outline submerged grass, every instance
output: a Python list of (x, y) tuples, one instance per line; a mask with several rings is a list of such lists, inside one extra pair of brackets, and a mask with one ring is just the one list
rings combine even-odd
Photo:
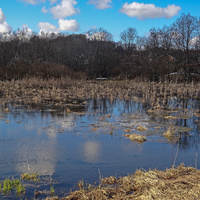
[[(115, 178), (117, 177), (110, 177), (102, 179), (101, 185), (90, 190), (85, 189), (81, 188), (81, 189), (73, 192), (68, 196), (61, 199), (70, 200), (74, 199), (81, 200), (101, 200), (114, 199), (118, 200), (135, 199), (139, 200), (154, 199), (189, 199), (199, 199), (200, 195), (200, 171), (194, 168), (190, 167), (186, 167), (182, 164), (177, 168), (171, 168), (164, 171), (154, 170), (144, 171), (146, 170), (138, 170), (133, 174), (123, 177)], [(53, 199), (59, 199), (57, 196)], [(53, 198), (46, 198), (49, 200)]]
[(22, 184), (22, 183), (20, 179), (16, 179), (12, 178), (13, 179), (5, 178), (7, 179), (3, 180), (2, 184), (0, 184), (0, 188), (2, 193), (5, 194), (7, 194), (14, 190), (15, 190), (16, 194), (19, 195), (25, 194), (25, 188)]

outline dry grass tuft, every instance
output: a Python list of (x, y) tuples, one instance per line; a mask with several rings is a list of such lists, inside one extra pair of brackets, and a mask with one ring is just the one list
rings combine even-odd
[(167, 119), (178, 119), (178, 117), (174, 116), (167, 116), (163, 118)]
[(141, 131), (145, 131), (149, 130), (145, 127), (141, 125), (136, 128), (137, 130), (143, 132)]
[(170, 125), (168, 129), (163, 135), (168, 139), (171, 141), (177, 142), (181, 135), (179, 134), (183, 133), (187, 133), (191, 131), (193, 129), (187, 128), (189, 127), (185, 127)]
[(163, 200), (172, 199), (176, 200), (178, 199), (189, 200), (187, 199), (194, 200), (199, 199), (200, 195), (200, 171), (194, 168), (190, 167), (186, 167), (183, 165), (181, 165), (177, 168), (171, 168), (164, 171), (152, 170), (147, 171), (141, 170), (137, 170), (134, 174), (119, 178), (114, 181), (115, 185), (111, 180), (111, 185), (107, 180), (105, 186), (103, 185), (100, 186), (91, 190), (77, 191), (73, 192), (68, 196), (61, 199), (70, 200), (109, 200), (107, 199), (123, 200), (132, 199), (143, 200), (150, 199), (148, 200), (159, 199), (165, 199)]
[(170, 127), (168, 129), (163, 135), (169, 137), (174, 137), (176, 133), (175, 127), (172, 125), (170, 125)]
[(124, 136), (125, 136), (132, 140), (132, 141), (140, 144), (146, 141), (147, 140), (144, 136), (137, 134), (124, 134)]

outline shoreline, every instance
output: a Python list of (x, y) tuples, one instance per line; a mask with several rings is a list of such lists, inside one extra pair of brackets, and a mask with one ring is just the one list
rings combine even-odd
[(95, 187), (88, 185), (87, 188), (82, 180), (78, 183), (79, 190), (74, 191), (70, 194), (64, 198), (54, 197), (47, 197), (46, 200), (71, 200), (78, 199), (76, 200), (95, 199), (103, 200), (112, 199), (120, 200), (125, 199), (136, 199), (138, 200), (147, 199), (198, 199), (200, 196), (200, 171), (192, 167), (186, 167), (182, 164), (176, 168), (173, 167), (164, 171), (160, 171), (156, 169), (147, 171), (140, 169), (133, 174), (128, 175), (124, 177), (117, 178), (112, 176), (110, 177), (102, 178), (99, 186)]

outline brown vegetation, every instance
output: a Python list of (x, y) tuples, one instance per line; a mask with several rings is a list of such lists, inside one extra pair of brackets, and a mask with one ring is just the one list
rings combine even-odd
[(139, 101), (146, 102), (150, 103), (153, 109), (148, 112), (152, 112), (155, 110), (162, 110), (168, 108), (167, 102), (170, 97), (175, 97), (175, 96), (179, 99), (189, 98), (196, 99), (200, 99), (200, 84), (187, 84), (165, 83), (144, 82), (130, 81), (117, 81), (113, 80), (107, 81), (96, 81), (76, 80), (72, 79), (65, 77), (67, 78), (54, 79), (54, 78), (45, 80), (37, 78), (26, 78), (21, 80), (1, 81), (0, 83), (1, 97), (1, 101), (5, 103), (18, 102), (29, 104), (47, 104), (59, 106), (66, 106), (70, 103), (74, 103), (76, 104), (82, 102), (86, 99), (93, 98), (107, 98), (112, 100), (117, 98), (127, 100), (135, 100), (136, 96)]
[[(118, 178), (112, 177), (105, 178), (101, 180), (101, 184), (97, 187), (87, 189), (83, 189), (72, 192), (69, 196), (60, 199), (65, 200), (104, 200), (111, 199), (122, 200), (135, 199), (139, 200), (150, 199), (177, 199), (186, 199), (184, 200), (193, 199), (199, 199), (200, 193), (200, 171), (194, 168), (190, 167), (186, 167), (183, 165), (181, 165), (177, 168), (171, 168), (164, 171), (152, 170), (147, 171), (141, 170), (137, 170), (134, 174), (123, 177)], [(47, 198), (48, 200), (59, 199), (58, 196), (54, 198)]]
[(146, 141), (146, 137), (143, 136), (138, 134), (124, 134), (124, 136), (125, 136), (132, 140), (132, 141), (140, 144)]

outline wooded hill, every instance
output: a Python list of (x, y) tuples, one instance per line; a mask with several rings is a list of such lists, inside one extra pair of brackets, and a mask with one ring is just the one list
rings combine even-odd
[(65, 76), (69, 76), (72, 78), (93, 79), (98, 77), (102, 77), (122, 79), (125, 78), (152, 81), (196, 81), (200, 80), (200, 22), (198, 18), (187, 14), (183, 14), (170, 26), (165, 26), (161, 28), (153, 28), (149, 30), (149, 36), (143, 37), (138, 35), (136, 28), (128, 28), (121, 33), (119, 42), (113, 41), (113, 35), (103, 28), (97, 29), (93, 29), (83, 34), (62, 34), (57, 33), (27, 34), (26, 29), (20, 30), (13, 33), (0, 35), (0, 80), (20, 79), (24, 77), (36, 77), (49, 78), (53, 77), (58, 78)]

